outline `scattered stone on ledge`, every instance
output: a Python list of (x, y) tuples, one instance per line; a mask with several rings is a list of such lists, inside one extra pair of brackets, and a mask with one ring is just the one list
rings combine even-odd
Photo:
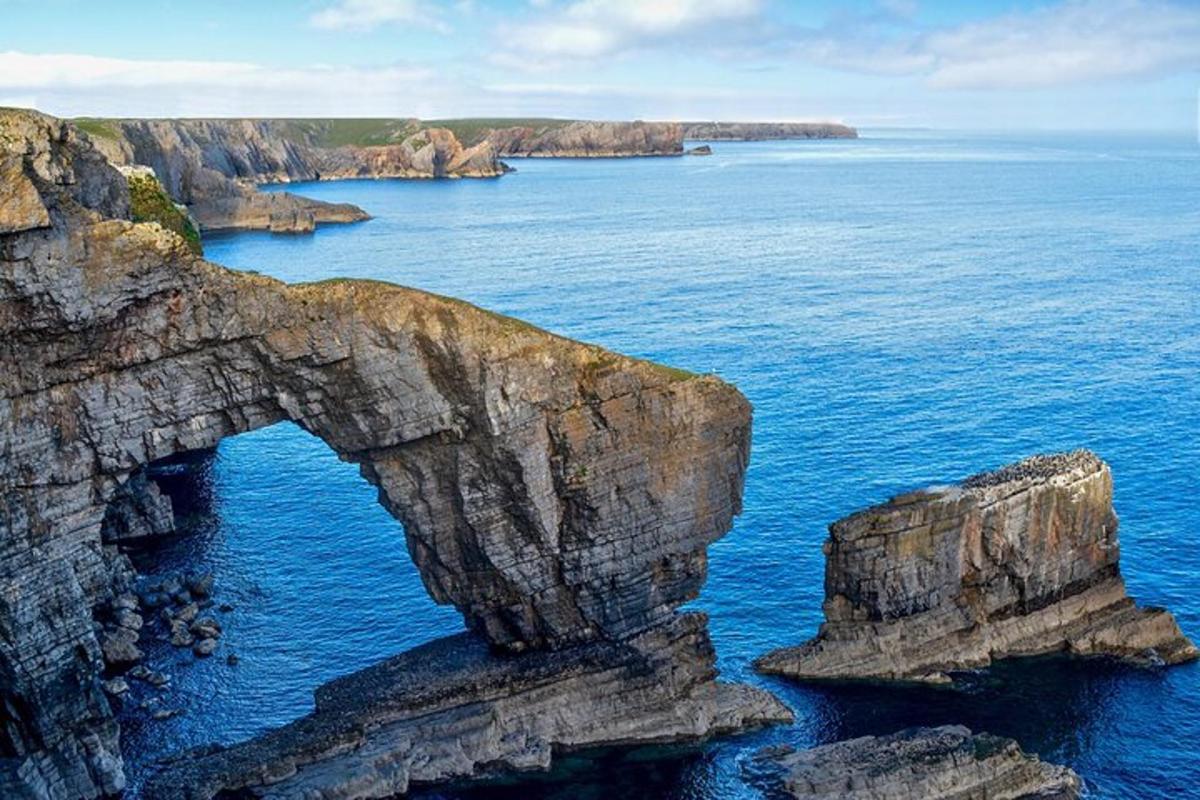
[(963, 726), (945, 726), (936, 728), (916, 728), (885, 736), (858, 738), (800, 751), (786, 746), (767, 748), (755, 755), (745, 768), (750, 781), (797, 800), (909, 800), (1076, 800), (1082, 795), (1083, 781), (1070, 768), (1042, 762), (1035, 756), (1025, 754), (1014, 740), (984, 733), (974, 734)]
[(817, 637), (802, 646), (774, 651), (756, 661), (758, 671), (809, 680), (861, 679), (948, 683), (952, 671), (984, 667), (999, 658), (1063, 652), (1083, 656), (1108, 656), (1139, 665), (1175, 664), (1196, 659), (1200, 653), (1182, 633), (1172, 615), (1161, 608), (1138, 608), (1127, 594), (1119, 571), (1118, 521), (1112, 507), (1112, 479), (1109, 467), (1091, 452), (1034, 457), (994, 472), (973, 476), (959, 485), (912, 492), (833, 523), (826, 545), (825, 618)]

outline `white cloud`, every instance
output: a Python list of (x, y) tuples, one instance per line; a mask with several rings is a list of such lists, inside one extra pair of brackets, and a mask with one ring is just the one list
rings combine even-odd
[(762, 0), (576, 0), (562, 8), (529, 22), (504, 25), (499, 34), (504, 48), (498, 55), (501, 61), (514, 66), (528, 65), (539, 66), (559, 60), (594, 59), (648, 46), (670, 46), (683, 44), (688, 37), (712, 30), (722, 25), (756, 19), (762, 10)]
[(337, 0), (339, 1), (314, 13), (309, 20), (314, 27), (331, 30), (349, 30), (366, 31), (388, 24), (409, 25), (433, 29), (442, 32), (449, 32), (449, 26), (439, 18), (437, 11), (421, 0)]
[(283, 69), (247, 62), (121, 59), (69, 53), (37, 54), (9, 51), (0, 53), (0, 95), (37, 100), (43, 110), (62, 115), (116, 115), (139, 116), (189, 115), (281, 115), (321, 113), (335, 115), (420, 114), (432, 110), (452, 88), (436, 81), (434, 69), (404, 64), (364, 68), (321, 65)]
[(929, 35), (922, 45), (936, 63), (928, 78), (931, 85), (946, 88), (1015, 88), (1049, 86), (1107, 79), (1150, 76), (1166, 72), (1200, 69), (1200, 7), (1145, 0), (1074, 0), (1055, 7), (1006, 16)]
[(923, 31), (912, 26), (899, 30), (874, 26), (867, 19), (859, 26), (841, 24), (835, 29), (799, 29), (789, 34), (792, 53), (800, 59), (828, 67), (871, 74), (922, 76), (931, 87), (950, 89), (1025, 89), (1129, 78), (1152, 77), (1179, 71), (1200, 69), (1200, 7), (1156, 0), (1068, 0), (1060, 3), (952, 27)]

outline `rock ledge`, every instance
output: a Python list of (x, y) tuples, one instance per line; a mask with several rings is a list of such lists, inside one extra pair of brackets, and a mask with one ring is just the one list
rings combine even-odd
[(1043, 762), (1023, 752), (1014, 740), (982, 733), (973, 735), (965, 726), (945, 726), (936, 728), (913, 728), (887, 736), (858, 738), (803, 751), (776, 747), (759, 752), (747, 769), (752, 777), (796, 800), (994, 800), (1075, 800), (1081, 796), (1083, 782), (1071, 769)]

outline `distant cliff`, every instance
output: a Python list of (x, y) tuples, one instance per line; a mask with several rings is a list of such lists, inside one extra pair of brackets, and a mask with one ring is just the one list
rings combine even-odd
[(717, 141), (749, 141), (803, 139), (825, 139), (830, 138), (853, 139), (858, 137), (856, 128), (836, 123), (733, 122), (732, 122), (687, 122), (682, 124), (685, 139)]
[(856, 138), (855, 130), (842, 125), (801, 123), (726, 123), (628, 122), (499, 118), (422, 121), (414, 119), (81, 119), (74, 122), (116, 166), (150, 166), (173, 201), (185, 206), (201, 229), (259, 229), (286, 232), (310, 232), (318, 223), (359, 221), (370, 216), (357, 206), (319, 201), (284, 192), (259, 192), (257, 184), (352, 178), (396, 178), (415, 179), (501, 176), (507, 169), (499, 157), (610, 157), (683, 155), (685, 139), (740, 140), (799, 138)]
[(683, 129), (679, 123), (641, 122), (550, 121), (539, 125), (517, 125), (493, 128), (480, 133), (481, 141), (489, 142), (500, 156), (537, 157), (615, 157), (679, 155), (683, 153)]
[(173, 200), (186, 205), (203, 229), (232, 228), (306, 232), (321, 222), (349, 222), (368, 218), (367, 213), (353, 205), (327, 203), (282, 192), (260, 193), (256, 184), (352, 178), (492, 177), (505, 171), (488, 142), (465, 148), (449, 130), (425, 127), (414, 121), (393, 121), (390, 136), (353, 136), (347, 129), (354, 120), (303, 120), (173, 119), (169, 120), (84, 120), (77, 123), (115, 165), (145, 165), (152, 168)]

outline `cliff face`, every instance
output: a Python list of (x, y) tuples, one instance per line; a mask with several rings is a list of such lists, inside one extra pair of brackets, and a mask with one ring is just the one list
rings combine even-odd
[(537, 157), (612, 157), (666, 155), (678, 155), (683, 153), (683, 128), (677, 123), (614, 122), (572, 121), (561, 125), (540, 127), (522, 126), (496, 128), (486, 131), (485, 138), (501, 156)]
[(987, 734), (975, 734), (961, 726), (913, 729), (886, 736), (858, 738), (799, 752), (786, 747), (759, 751), (749, 770), (769, 787), (797, 800), (874, 800), (914, 798), (925, 800), (1075, 800), (1082, 795), (1083, 782), (1071, 769), (1043, 762), (1022, 752), (1016, 741)]
[[(92, 617), (130, 582), (130, 566), (101, 539), (111, 503), (128, 504), (126, 485), (149, 461), (213, 446), (220, 438), (283, 420), (296, 421), (360, 467), (386, 507), (404, 523), (407, 546), (433, 598), (459, 607), (475, 641), (509, 653), (459, 679), (513, 716), (480, 736), (500, 736), (501, 762), (525, 765), (513, 737), (529, 731), (529, 765), (542, 765), (554, 743), (688, 739), (788, 715), (776, 701), (750, 689), (717, 689), (703, 622), (674, 612), (704, 583), (706, 545), (727, 532), (740, 501), (749, 444), (750, 408), (733, 387), (573, 342), (456, 301), (386, 284), (346, 281), (294, 286), (208, 264), (160, 225), (130, 223), (127, 182), (72, 126), (28, 111), (0, 113), (0, 409), (0, 748), (0, 785), (6, 797), (77, 798), (118, 791), (123, 781), (117, 727), (99, 684), (102, 662)], [(631, 717), (597, 724), (590, 735), (521, 716), (560, 713), (566, 703), (598, 709), (604, 698), (570, 683), (600, 641), (619, 643), (623, 676), (640, 664), (660, 678), (630, 688), (639, 700)], [(539, 706), (502, 700), (517, 689), (492, 672), (540, 670)], [(386, 753), (416, 744), (413, 729), (372, 728), (359, 734)], [(310, 768), (306, 788), (337, 784), (336, 772)], [(668, 725), (662, 715), (675, 706), (700, 714)], [(689, 645), (673, 645), (684, 628)], [(303, 752), (333, 753), (305, 743)]]
[(287, 121), (222, 119), (218, 120), (166, 120), (113, 120), (92, 128), (94, 142), (115, 164), (151, 166), (174, 201), (186, 204), (204, 229), (235, 228), (306, 231), (318, 223), (358, 221), (368, 216), (353, 205), (325, 203), (286, 193), (259, 193), (255, 184), (349, 178), (492, 177), (504, 171), (487, 143), (465, 149), (450, 131), (439, 129), (404, 130), (397, 142), (372, 146), (323, 146), (316, 144), (313, 130)]
[(773, 652), (756, 662), (759, 670), (805, 679), (886, 679), (942, 682), (947, 671), (983, 667), (996, 658), (1064, 651), (1080, 655), (1106, 655), (1138, 663), (1179, 663), (1199, 656), (1166, 610), (1137, 608), (1127, 595), (1119, 570), (1118, 522), (1112, 507), (1112, 478), (1108, 466), (1089, 452), (1035, 457), (998, 471), (975, 476), (958, 485), (911, 493), (833, 523), (826, 546), (825, 618), (818, 636), (805, 645)]
[(682, 124), (684, 138), (697, 140), (720, 141), (743, 141), (838, 138), (843, 139), (853, 139), (858, 137), (857, 130), (852, 127), (835, 123), (785, 123), (763, 122), (757, 123), (735, 122), (688, 122)]

